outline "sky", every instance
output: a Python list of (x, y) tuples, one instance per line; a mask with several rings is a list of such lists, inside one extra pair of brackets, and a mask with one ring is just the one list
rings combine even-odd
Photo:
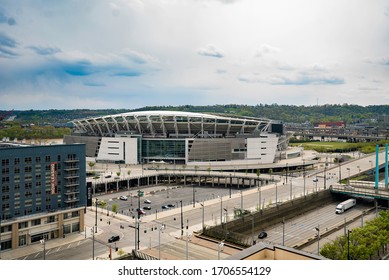
[(0, 0), (0, 110), (91, 109), (134, 109), (146, 106), (238, 104), (246, 105), (267, 104), (310, 106), (328, 104), (389, 105), (389, 1), (385, 0), (270, 0), (33, 0)]

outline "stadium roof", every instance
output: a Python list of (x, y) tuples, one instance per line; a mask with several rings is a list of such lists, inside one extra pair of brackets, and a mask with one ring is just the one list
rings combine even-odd
[(248, 117), (232, 117), (213, 114), (196, 113), (176, 111), (141, 111), (137, 112), (132, 112), (74, 120), (75, 132), (93, 136), (112, 136), (116, 134), (132, 134), (141, 135), (147, 137), (175, 138), (192, 137), (232, 137), (238, 134), (252, 134), (256, 132), (267, 131), (272, 120), (266, 119), (260, 119)]

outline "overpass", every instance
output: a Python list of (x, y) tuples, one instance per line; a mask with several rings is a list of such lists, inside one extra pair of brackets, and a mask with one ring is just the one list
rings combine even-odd
[(373, 182), (350, 181), (350, 185), (343, 185), (339, 184), (330, 186), (330, 190), (332, 193), (336, 193), (355, 196), (375, 199), (379, 199), (388, 200), (389, 204), (389, 190), (383, 187), (383, 183), (378, 189), (375, 186), (374, 182)]

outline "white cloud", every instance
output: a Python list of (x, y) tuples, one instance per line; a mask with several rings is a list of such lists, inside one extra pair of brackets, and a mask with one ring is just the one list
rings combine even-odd
[(254, 56), (257, 57), (262, 57), (267, 54), (273, 54), (277, 53), (281, 51), (280, 48), (275, 47), (265, 44), (263, 44), (254, 51)]
[(204, 56), (208, 56), (217, 58), (221, 58), (225, 56), (223, 52), (224, 51), (222, 51), (213, 45), (211, 44), (203, 48), (199, 48), (197, 51), (198, 54)]

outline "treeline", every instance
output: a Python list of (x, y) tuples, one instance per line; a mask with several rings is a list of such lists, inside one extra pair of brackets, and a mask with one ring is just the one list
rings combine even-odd
[[(114, 114), (117, 114), (125, 112), (151, 110), (166, 110), (225, 114), (235, 116), (242, 116), (273, 119), (291, 123), (298, 123), (324, 121), (345, 121), (346, 123), (367, 122), (376, 120), (380, 123), (385, 116), (389, 116), (389, 105), (378, 105), (364, 106), (345, 104), (329, 104), (318, 106), (305, 106), (269, 104), (246, 105), (232, 104), (222, 105), (196, 106), (191, 105), (173, 106), (150, 106), (133, 109), (87, 109), (65, 110), (41, 110), (13, 111), (12, 114), (17, 116), (15, 121), (24, 122), (29, 122), (37, 124), (54, 123), (65, 123), (75, 119)], [(6, 114), (6, 111), (0, 111), (0, 115)]]
[(336, 260), (345, 260), (349, 259), (358, 260), (368, 260), (377, 256), (379, 257), (382, 251), (387, 251), (389, 243), (389, 210), (379, 212), (378, 217), (370, 221), (366, 222), (365, 226), (360, 228), (356, 228), (349, 232), (348, 235), (338, 236), (333, 242), (327, 243), (321, 248), (320, 253), (323, 256), (329, 259)]
[(71, 134), (71, 129), (64, 127), (58, 127), (58, 128), (51, 126), (40, 126), (34, 125), (27, 127), (23, 127), (18, 124), (6, 124), (8, 125), (0, 130), (0, 140), (4, 138), (9, 138), (12, 142), (15, 138), (19, 140), (26, 139), (33, 139), (37, 140), (44, 139), (61, 139), (65, 135)]

